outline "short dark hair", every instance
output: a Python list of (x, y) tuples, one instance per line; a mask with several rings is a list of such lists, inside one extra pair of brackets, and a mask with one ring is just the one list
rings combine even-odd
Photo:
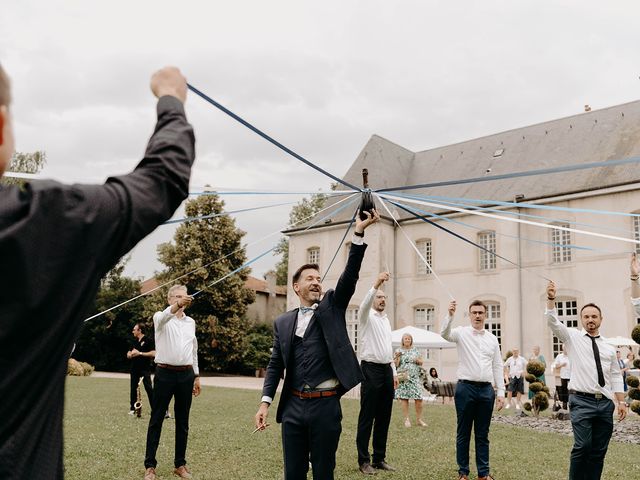
[(487, 311), (487, 307), (485, 303), (484, 303), (480, 300), (475, 300), (470, 303), (468, 310), (470, 312), (472, 307), (475, 306), (482, 306), (484, 309), (485, 314)]
[(292, 284), (294, 284), (298, 282), (302, 272), (307, 269), (313, 269), (319, 271), (320, 269), (318, 264), (314, 263), (308, 263), (310, 264), (305, 264), (298, 268), (295, 272), (292, 277)]
[(145, 333), (144, 332), (145, 327), (143, 323), (138, 322), (138, 323), (135, 324), (134, 327), (137, 327), (141, 333)]
[(602, 317), (602, 313), (600, 307), (598, 306), (594, 303), (587, 303), (581, 308), (580, 312), (580, 316), (581, 316), (584, 309), (588, 307), (593, 307), (597, 309), (599, 313), (600, 317)]
[(0, 106), (9, 106), (11, 102), (10, 80), (0, 63)]

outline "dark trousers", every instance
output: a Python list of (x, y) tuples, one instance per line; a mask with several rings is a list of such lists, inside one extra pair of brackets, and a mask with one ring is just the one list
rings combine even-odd
[(373, 428), (373, 463), (385, 461), (387, 439), (392, 410), (394, 396), (393, 379), (393, 372), (390, 365), (362, 361), (361, 366), (364, 378), (361, 384), (360, 397), (360, 411), (358, 419), (358, 427), (356, 441), (359, 465), (370, 462), (369, 449), (369, 442)]
[(456, 454), (459, 474), (469, 475), (469, 452), (471, 432), (473, 426), (475, 439), (476, 463), (479, 478), (490, 474), (489, 459), (489, 430), (495, 398), (495, 393), (491, 384), (481, 385), (468, 384), (458, 381), (454, 397), (457, 416)]
[(175, 429), (175, 449), (174, 464), (175, 468), (186, 464), (186, 453), (189, 425), (189, 415), (192, 399), (192, 393), (195, 376), (193, 370), (175, 371), (158, 367), (155, 374), (153, 395), (154, 399), (147, 435), (145, 461), (145, 468), (157, 467), (156, 454), (161, 434), (164, 417), (172, 397), (174, 398)]
[(598, 399), (571, 394), (569, 398), (571, 420), (574, 436), (574, 444), (571, 454), (569, 480), (597, 480), (601, 478), (605, 457), (613, 430), (613, 415), (615, 407), (614, 403), (606, 397)]
[(301, 399), (292, 395), (287, 401), (282, 413), (282, 437), (285, 471), (285, 480), (306, 480), (309, 467), (309, 461), (311, 461), (314, 480), (333, 480), (336, 461), (336, 453), (342, 428), (341, 426), (342, 414), (339, 395), (329, 397), (309, 399)]
[(138, 383), (141, 377), (143, 378), (143, 384), (149, 400), (149, 406), (151, 407), (153, 404), (153, 392), (151, 378), (151, 372), (147, 371), (131, 371), (130, 378), (130, 410), (134, 410), (135, 403), (137, 402), (137, 389)]
[(558, 399), (559, 399), (561, 403), (562, 401), (563, 409), (567, 409), (568, 399), (568, 387), (569, 379), (567, 379), (561, 378), (561, 385), (556, 387), (558, 394)]

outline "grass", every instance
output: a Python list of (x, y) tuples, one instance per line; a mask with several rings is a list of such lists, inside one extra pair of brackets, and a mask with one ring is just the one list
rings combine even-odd
[[(128, 415), (129, 380), (82, 377), (69, 377), (67, 383), (65, 425), (65, 467), (67, 480), (86, 479), (142, 479), (148, 411), (141, 420)], [(192, 405), (187, 459), (196, 479), (207, 480), (223, 479), (282, 480), (282, 454), (279, 427), (271, 417), (272, 426), (264, 432), (251, 435), (253, 419), (259, 400), (259, 392), (211, 387), (203, 387), (203, 394)], [(389, 435), (387, 460), (399, 469), (394, 473), (380, 473), (374, 478), (399, 480), (412, 479), (443, 480), (456, 478), (455, 451), (455, 413), (452, 405), (425, 405), (424, 418), (429, 427), (403, 427), (399, 405), (395, 405)], [(493, 424), (490, 433), (492, 472), (498, 480), (530, 478), (566, 479), (568, 470), (568, 458), (572, 442), (572, 437), (497, 424)], [(345, 399), (343, 403), (343, 431), (337, 456), (336, 479), (363, 479), (357, 468), (355, 438), (359, 402)], [(610, 479), (640, 478), (640, 465), (638, 461), (638, 446), (612, 442), (607, 456), (603, 478)], [(172, 476), (174, 429), (173, 420), (165, 421), (158, 456), (158, 474), (161, 479), (177, 478)], [(275, 417), (275, 404), (269, 413)]]

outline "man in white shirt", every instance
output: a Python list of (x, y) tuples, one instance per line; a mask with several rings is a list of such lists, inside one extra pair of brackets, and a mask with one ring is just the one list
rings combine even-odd
[(449, 304), (448, 314), (443, 323), (441, 331), (442, 338), (457, 344), (458, 357), (457, 384), (454, 398), (457, 416), (456, 456), (458, 467), (459, 479), (469, 480), (469, 450), (472, 427), (475, 433), (476, 462), (478, 473), (478, 480), (494, 480), (490, 474), (489, 457), (489, 429), (496, 396), (492, 383), (497, 391), (497, 407), (499, 411), (504, 405), (503, 363), (498, 340), (493, 334), (484, 328), (487, 310), (485, 304), (477, 299), (469, 305), (470, 326), (461, 326), (451, 329), (453, 318), (456, 308), (456, 300)]
[(200, 384), (197, 353), (197, 343), (194, 320), (185, 314), (185, 309), (191, 305), (193, 298), (187, 294), (187, 288), (183, 285), (174, 285), (169, 289), (168, 296), (169, 305), (164, 311), (155, 313), (153, 318), (155, 331), (156, 354), (155, 358), (156, 370), (153, 395), (154, 399), (147, 435), (145, 462), (146, 471), (144, 480), (156, 480), (156, 453), (166, 412), (172, 397), (174, 398), (175, 427), (175, 439), (174, 474), (181, 478), (192, 478), (185, 459), (189, 425), (189, 415), (192, 397), (200, 394)]
[(523, 356), (519, 356), (519, 348), (512, 348), (512, 355), (506, 361), (504, 365), (505, 375), (505, 379), (508, 385), (507, 390), (507, 399), (506, 406), (507, 410), (512, 404), (512, 398), (514, 391), (516, 394), (516, 409), (519, 410), (521, 406), (521, 395), (524, 394), (524, 375), (527, 363)]
[(567, 410), (568, 396), (568, 385), (571, 374), (571, 369), (569, 357), (568, 357), (565, 345), (563, 343), (561, 353), (558, 354), (554, 360), (552, 367), (555, 371), (559, 369), (560, 386), (556, 388), (560, 402), (562, 401), (563, 409)]
[(574, 444), (571, 454), (569, 480), (596, 480), (601, 478), (604, 461), (613, 429), (613, 416), (616, 402), (618, 404), (618, 417), (621, 421), (627, 416), (622, 377), (616, 358), (615, 348), (604, 341), (600, 336), (599, 331), (603, 318), (600, 308), (592, 303), (585, 304), (580, 311), (580, 318), (583, 329), (569, 328), (558, 319), (555, 301), (557, 291), (554, 283), (550, 281), (546, 288), (547, 300), (545, 315), (549, 326), (554, 334), (566, 347), (571, 364), (571, 378), (569, 382), (569, 406), (574, 436)]
[[(356, 441), (360, 471), (364, 474), (371, 475), (376, 473), (375, 469), (393, 471), (396, 469), (385, 462), (387, 439), (392, 410), (395, 389), (398, 383), (395, 363), (393, 359), (392, 334), (391, 324), (385, 311), (387, 297), (380, 288), (384, 282), (389, 280), (389, 273), (384, 272), (379, 274), (373, 286), (367, 293), (359, 309), (359, 337), (361, 341), (360, 355), (363, 377), (360, 393), (360, 409)], [(373, 459), (372, 463), (368, 449), (373, 428)]]

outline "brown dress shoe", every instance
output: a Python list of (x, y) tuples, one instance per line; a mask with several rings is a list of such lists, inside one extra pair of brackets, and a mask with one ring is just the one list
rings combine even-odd
[(469, 477), (467, 475), (463, 474), (460, 473), (458, 479), (459, 480), (469, 480)]
[(144, 480), (156, 480), (157, 478), (155, 470), (155, 468), (151, 467), (150, 467), (146, 469), (145, 473)]
[(477, 480), (495, 480), (494, 477), (489, 474), (490, 475), (484, 476), (482, 477), (478, 476)]
[(367, 462), (360, 465), (359, 469), (363, 474), (368, 475), (374, 475), (378, 473), (374, 470), (374, 469), (370, 463)]
[(192, 475), (190, 471), (186, 466), (187, 465), (182, 465), (182, 466), (175, 468), (173, 473), (177, 476), (184, 479), (193, 479)]
[(396, 468), (393, 467), (384, 461), (380, 462), (378, 462), (372, 463), (372, 467), (376, 469), (387, 471), (396, 471)]

